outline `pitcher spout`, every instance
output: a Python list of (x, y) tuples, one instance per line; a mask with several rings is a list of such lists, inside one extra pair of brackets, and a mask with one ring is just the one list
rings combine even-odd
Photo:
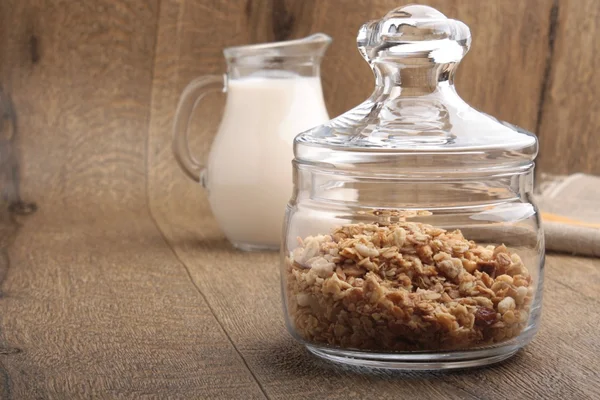
[(301, 54), (313, 55), (313, 56), (321, 58), (325, 53), (332, 41), (331, 37), (323, 33), (317, 33), (301, 39), (284, 42), (280, 43), (285, 44), (291, 48), (293, 48), (296, 53)]
[(317, 33), (303, 38), (293, 40), (242, 46), (232, 47), (223, 50), (228, 63), (232, 63), (248, 65), (254, 65), (276, 63), (314, 63), (318, 64), (332, 41), (331, 37), (323, 33)]

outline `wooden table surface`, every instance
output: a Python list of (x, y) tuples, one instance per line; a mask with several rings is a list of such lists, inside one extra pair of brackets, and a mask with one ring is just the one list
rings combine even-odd
[(245, 253), (233, 250), (219, 232), (199, 192), (198, 201), (181, 204), (172, 195), (152, 202), (152, 211), (144, 205), (106, 209), (102, 215), (78, 207), (42, 206), (33, 214), (3, 220), (2, 296), (0, 300), (0, 399), (91, 398), (200, 398), (223, 399), (279, 398), (291, 399), (347, 398), (474, 399), (537, 398), (600, 399), (599, 365), (600, 260), (551, 254), (547, 258), (541, 330), (530, 345), (508, 361), (486, 368), (446, 372), (398, 372), (343, 367), (317, 359), (291, 338), (284, 328), (279, 288), (278, 256), (273, 253)]
[[(324, 88), (332, 115), (363, 99), (372, 86), (372, 76), (356, 51), (354, 37), (359, 24), (409, 0), (311, 1), (97, 0), (66, 1), (1, 0), (0, 9), (0, 92), (12, 98), (18, 129), (0, 139), (0, 150), (12, 149), (11, 160), (0, 156), (0, 188), (5, 192), (16, 176), (22, 199), (37, 202), (37, 211), (28, 216), (0, 212), (0, 399), (167, 398), (252, 399), (256, 398), (327, 399), (600, 399), (600, 333), (600, 260), (552, 254), (547, 257), (543, 316), (540, 331), (531, 344), (508, 361), (486, 368), (452, 372), (414, 373), (341, 367), (316, 359), (290, 337), (283, 324), (277, 254), (235, 252), (223, 238), (209, 213), (204, 192), (177, 169), (170, 148), (170, 132), (177, 99), (186, 84), (201, 73), (223, 73), (222, 47), (244, 43), (298, 37), (317, 31), (332, 33), (336, 40), (324, 64)], [(598, 172), (598, 74), (592, 73), (599, 53), (594, 50), (600, 2), (593, 0), (431, 1), (427, 2), (470, 24), (476, 37), (471, 54), (459, 70), (461, 92), (479, 108), (540, 133), (543, 148), (540, 164), (546, 172)], [(195, 151), (209, 146), (220, 111), (220, 104), (204, 109), (196, 119), (207, 127), (194, 136)], [(268, 28), (282, 18), (293, 27)]]

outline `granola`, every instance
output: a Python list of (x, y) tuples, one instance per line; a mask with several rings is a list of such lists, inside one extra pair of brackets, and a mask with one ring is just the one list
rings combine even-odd
[(286, 259), (286, 301), (291, 324), (295, 333), (307, 342), (356, 349), (380, 351), (449, 350), (497, 343), (517, 336), (526, 326), (534, 292), (531, 276), (518, 255), (510, 252), (505, 246), (483, 246), (465, 239), (459, 229), (451, 232), (421, 223), (400, 221), (383, 226), (378, 224), (350, 224), (337, 228), (329, 235), (310, 236), (299, 240), (300, 244)]

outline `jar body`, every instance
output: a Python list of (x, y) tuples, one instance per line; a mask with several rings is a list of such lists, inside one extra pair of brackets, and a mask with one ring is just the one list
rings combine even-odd
[(529, 342), (536, 332), (540, 313), (543, 279), (544, 245), (537, 210), (531, 201), (533, 166), (512, 173), (433, 176), (383, 176), (355, 171), (337, 172), (308, 164), (294, 162), (294, 194), (287, 208), (282, 255), (282, 285), (286, 322), (290, 333), (316, 354), (339, 361), (362, 365), (416, 369), (464, 367), (482, 365), (504, 359)]

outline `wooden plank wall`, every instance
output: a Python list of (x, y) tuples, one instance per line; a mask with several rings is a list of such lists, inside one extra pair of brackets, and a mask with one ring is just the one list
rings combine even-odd
[(538, 125), (538, 133), (540, 137), (540, 156), (539, 163), (541, 170), (558, 173), (586, 172), (600, 174), (600, 76), (597, 72), (600, 67), (600, 43), (597, 39), (600, 34), (600, 2), (595, 0), (560, 0), (553, 37), (553, 50), (548, 61), (548, 71)]
[[(80, 118), (95, 120), (88, 107), (101, 114), (101, 97), (116, 105), (125, 102), (114, 110), (126, 117), (123, 122), (111, 115), (105, 115), (104, 123), (137, 125), (151, 109), (130, 110), (128, 101), (157, 83), (147, 81), (150, 72), (161, 75), (161, 42), (175, 59), (169, 61), (169, 83), (177, 93), (195, 76), (225, 71), (221, 48), (233, 45), (297, 38), (319, 30), (335, 38), (323, 65), (324, 90), (330, 115), (337, 115), (364, 99), (373, 87), (370, 71), (355, 49), (355, 35), (360, 24), (408, 1), (388, 0), (302, 0), (189, 0), (181, 1), (165, 0), (143, 1), (129, 11), (135, 13), (136, 25), (146, 24), (148, 29), (120, 28), (121, 2), (108, 5), (89, 0), (74, 3), (66, 1), (4, 1), (0, 6), (0, 86), (13, 97), (23, 134), (18, 146), (32, 153), (40, 149), (65, 148), (72, 142), (68, 132), (60, 128), (68, 121), (56, 119), (54, 105), (73, 103), (68, 116), (71, 121)], [(562, 173), (583, 172), (600, 173), (600, 139), (595, 134), (598, 124), (600, 78), (594, 73), (599, 61), (597, 35), (600, 5), (596, 0), (539, 0), (523, 1), (434, 0), (426, 2), (452, 17), (464, 20), (471, 28), (474, 38), (472, 50), (458, 70), (457, 86), (462, 96), (479, 109), (538, 133), (541, 145), (540, 167), (544, 172)], [(30, 165), (23, 159), (23, 178), (34, 174), (49, 182), (56, 177), (38, 161)], [(109, 94), (96, 74), (113, 75), (128, 82)], [(147, 47), (134, 61), (122, 57), (138, 41)], [(132, 138), (116, 134), (93, 151), (111, 151), (108, 144)], [(158, 112), (171, 117), (175, 99), (169, 99)], [(196, 138), (202, 148), (211, 138), (207, 129)], [(57, 37), (51, 25), (64, 23), (64, 38)], [(90, 35), (101, 35), (98, 45), (90, 47)], [(83, 35), (68, 35), (84, 26)], [(57, 15), (64, 16), (64, 21), (56, 20)]]

